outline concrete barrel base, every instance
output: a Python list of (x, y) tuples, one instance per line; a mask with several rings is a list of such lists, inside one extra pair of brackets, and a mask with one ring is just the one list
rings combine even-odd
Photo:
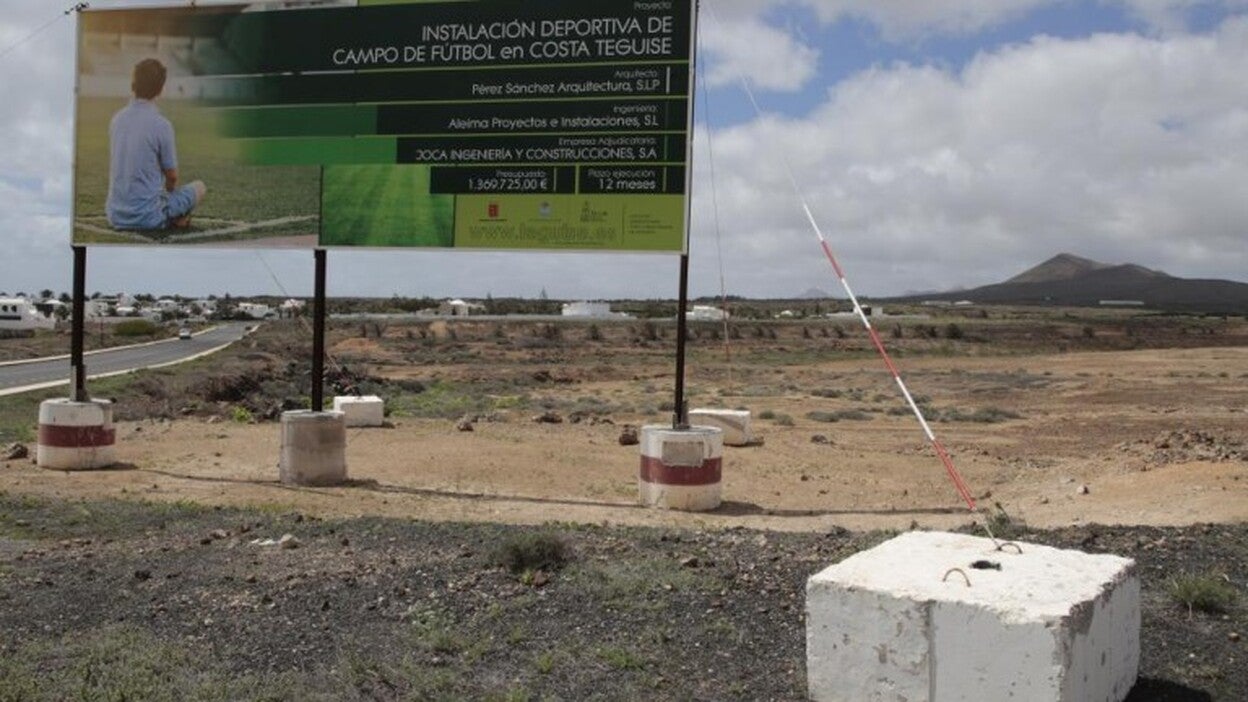
[(694, 425), (717, 427), (723, 431), (723, 445), (738, 447), (749, 446), (754, 440), (751, 427), (751, 413), (747, 410), (736, 410), (701, 408), (690, 410), (689, 415), (689, 422)]
[(806, 590), (807, 673), (809, 698), (818, 702), (903, 699), (912, 702), (967, 700), (1034, 702), (1122, 702), (1136, 682), (1140, 650), (1140, 583), (1133, 560), (1029, 544), (997, 550), (992, 540), (974, 536), (933, 532), (911, 532), (852, 556), (808, 579)]
[(340, 484), (347, 479), (345, 418), (343, 412), (319, 412), (300, 410), (283, 413), (281, 420), (281, 455), (279, 467), (280, 480), (284, 485), (321, 486)]
[(679, 432), (666, 425), (648, 425), (642, 427), (640, 441), (639, 500), (644, 505), (680, 511), (707, 511), (716, 509), (721, 505), (723, 433), (719, 428), (696, 426)]
[(347, 427), (381, 427), (385, 424), (384, 407), (384, 401), (379, 397), (370, 395), (358, 397), (352, 396), (336, 396), (333, 401), (333, 411), (344, 413)]
[(109, 467), (115, 463), (115, 450), (116, 436), (112, 421), (113, 411), (112, 402), (108, 400), (77, 402), (67, 399), (49, 399), (40, 404), (36, 463), (43, 468), (62, 470), (89, 470)]

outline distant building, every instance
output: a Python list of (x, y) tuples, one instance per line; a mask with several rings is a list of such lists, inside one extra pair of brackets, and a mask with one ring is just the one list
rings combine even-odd
[(562, 317), (577, 317), (604, 318), (614, 316), (609, 303), (601, 302), (592, 302), (585, 301), (563, 304), (561, 310)]
[(486, 306), (476, 303), (471, 303), (458, 299), (452, 299), (440, 303), (438, 310), (439, 316), (467, 316), (484, 312)]
[(117, 299), (103, 298), (83, 300), (84, 318), (99, 318), (113, 316), (117, 307)]
[(302, 314), (306, 307), (306, 301), (292, 298), (283, 302), (279, 307), (279, 315), (284, 318), (293, 318)]
[(723, 321), (729, 318), (729, 313), (716, 307), (695, 305), (686, 312), (686, 319), (690, 321)]
[(253, 319), (265, 319), (276, 315), (275, 311), (268, 305), (259, 303), (239, 302), (236, 307), (238, 313), (246, 315)]
[(52, 329), (55, 325), (55, 319), (40, 312), (32, 302), (24, 298), (16, 297), (0, 297), (0, 330), (9, 331), (26, 331), (38, 329)]
[[(869, 305), (861, 305), (862, 314), (870, 318), (884, 317), (883, 308)], [(858, 319), (858, 311), (848, 311), (846, 312), (838, 312), (828, 313), (823, 316), (829, 319)]]

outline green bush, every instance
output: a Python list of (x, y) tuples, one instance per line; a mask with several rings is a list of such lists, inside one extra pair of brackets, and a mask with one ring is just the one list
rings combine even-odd
[(114, 335), (121, 337), (131, 337), (154, 336), (161, 328), (151, 321), (144, 319), (132, 319), (116, 324), (113, 328)]
[(806, 416), (809, 420), (826, 423), (833, 423), (841, 421), (869, 421), (874, 418), (868, 413), (857, 409), (845, 409), (847, 410), (827, 411), (812, 411), (807, 413)]
[(567, 562), (567, 546), (561, 538), (553, 534), (525, 532), (509, 537), (499, 545), (495, 554), (494, 562), (515, 574), (538, 570), (557, 570)]
[(1167, 590), (1172, 599), (1184, 606), (1191, 612), (1195, 611), (1214, 614), (1228, 612), (1237, 600), (1237, 593), (1234, 587), (1221, 576), (1212, 574), (1205, 575), (1182, 575), (1171, 579), (1167, 585)]

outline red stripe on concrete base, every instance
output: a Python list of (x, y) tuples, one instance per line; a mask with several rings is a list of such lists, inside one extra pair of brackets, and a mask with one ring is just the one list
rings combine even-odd
[(116, 436), (115, 429), (98, 426), (76, 426), (40, 425), (38, 432), (38, 445), (62, 448), (88, 448), (114, 445)]
[(701, 466), (668, 466), (659, 459), (642, 455), (639, 478), (645, 482), (665, 485), (686, 486), (697, 486), (719, 484), (722, 480), (722, 458), (707, 459)]

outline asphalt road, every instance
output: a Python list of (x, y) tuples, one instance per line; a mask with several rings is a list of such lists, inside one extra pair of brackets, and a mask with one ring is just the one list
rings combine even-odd
[[(196, 335), (188, 340), (172, 339), (131, 348), (106, 350), (85, 355), (88, 378), (177, 363), (221, 348), (241, 339), (250, 323), (225, 323), (218, 327)], [(11, 365), (0, 365), (0, 395), (4, 395), (69, 383), (71, 375), (70, 361), (67, 357), (47, 360), (34, 360)]]

